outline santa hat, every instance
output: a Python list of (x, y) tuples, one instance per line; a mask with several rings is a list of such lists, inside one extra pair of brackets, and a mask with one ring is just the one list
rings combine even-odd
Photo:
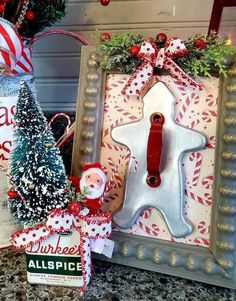
[(97, 163), (89, 164), (85, 164), (82, 169), (83, 170), (82, 175), (82, 177), (91, 173), (98, 173), (103, 180), (105, 184), (107, 180), (106, 172), (106, 168), (99, 163), (101, 162), (95, 162)]
[(88, 169), (95, 168), (101, 169), (104, 173), (108, 173), (106, 171), (106, 167), (101, 165), (101, 164), (100, 162), (96, 162), (96, 163), (89, 164), (85, 164), (82, 169), (83, 171), (87, 171)]

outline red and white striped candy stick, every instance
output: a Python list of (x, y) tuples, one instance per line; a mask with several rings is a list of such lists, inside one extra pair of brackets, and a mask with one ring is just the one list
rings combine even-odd
[(110, 91), (117, 87), (126, 83), (127, 81), (127, 77), (123, 77), (125, 78), (121, 78), (121, 79), (116, 81), (110, 85), (106, 87), (106, 91)]
[(212, 121), (212, 117), (217, 117), (217, 112), (212, 110), (205, 110), (207, 111), (203, 111), (202, 114), (202, 119), (206, 122), (210, 123)]
[(0, 164), (0, 170), (4, 173), (7, 178), (8, 178), (9, 182), (13, 184), (12, 180), (9, 174), (8, 175), (8, 171), (4, 166)]
[(212, 203), (212, 196), (210, 194), (206, 193), (204, 194), (204, 198), (201, 197), (195, 194), (190, 191), (185, 189), (185, 195), (191, 199), (194, 200), (203, 205), (210, 206)]
[(200, 221), (198, 224), (198, 230), (200, 234), (204, 234), (205, 235), (209, 233), (209, 226), (205, 224), (207, 223), (204, 221)]
[(174, 80), (175, 87), (178, 89), (181, 94), (181, 95), (185, 96), (187, 93), (186, 92), (186, 88), (184, 87), (183, 86), (178, 80)]
[(131, 120), (133, 121), (138, 119), (138, 118), (126, 110), (122, 108), (119, 106), (115, 106), (114, 108), (117, 112), (121, 113), (124, 117), (126, 117)]
[(142, 217), (146, 219), (147, 219), (151, 216), (152, 210), (152, 208), (147, 208), (149, 209), (145, 209), (142, 214)]
[(209, 240), (204, 238), (199, 237), (194, 239), (194, 243), (197, 245), (200, 245), (209, 246)]
[(208, 189), (212, 189), (213, 185), (213, 175), (210, 175), (206, 177), (202, 180), (202, 186), (203, 184), (204, 188)]
[(209, 107), (212, 107), (217, 105), (218, 103), (218, 97), (214, 98), (215, 97), (211, 94), (209, 94), (208, 96), (207, 94), (206, 102)]
[(215, 136), (211, 136), (210, 138), (209, 136), (208, 143), (206, 145), (207, 148), (210, 148), (215, 149), (216, 137)]
[(141, 221), (140, 220), (139, 218), (136, 223), (144, 232), (151, 236), (157, 237), (158, 235), (158, 233), (160, 229), (157, 226), (154, 231), (152, 228), (151, 228), (147, 226)]
[(200, 121), (196, 116), (190, 123), (189, 125), (186, 125), (186, 127), (191, 128), (193, 128), (197, 126), (200, 122)]
[(105, 195), (104, 201), (105, 203), (109, 203), (109, 202), (117, 200), (118, 196), (118, 194), (113, 194), (111, 195), (106, 197)]
[(110, 143), (102, 142), (101, 145), (103, 147), (106, 149), (120, 152), (124, 151), (125, 149), (124, 147), (116, 145)]
[(192, 186), (197, 186), (197, 185), (199, 178), (201, 169), (202, 161), (202, 154), (200, 152), (196, 152), (195, 154), (194, 152), (195, 161), (195, 165), (193, 175), (192, 182)]
[(184, 102), (176, 118), (176, 121), (179, 122), (182, 120), (186, 113), (189, 106), (191, 102), (189, 98), (190, 97), (187, 97)]
[(110, 167), (112, 171), (112, 175), (110, 179), (111, 184), (114, 180), (114, 184), (113, 184), (115, 188), (121, 188), (122, 186), (122, 179), (118, 172), (119, 161), (120, 162), (118, 159), (118, 163), (116, 166), (114, 163), (111, 157), (110, 156), (107, 160), (107, 162)]
[(192, 93), (191, 96), (192, 100), (193, 98), (193, 103), (196, 104), (198, 104), (200, 100), (200, 98), (198, 94)]
[(68, 115), (64, 113), (58, 113), (54, 115), (48, 124), (47, 128), (49, 128), (54, 121), (60, 116), (62, 116), (66, 118), (67, 120), (67, 125), (65, 129), (65, 133), (68, 133), (71, 123), (70, 119)]
[(121, 118), (118, 119), (113, 122), (115, 123), (112, 123), (109, 127), (104, 130), (103, 134), (103, 138), (109, 134), (113, 128), (117, 126), (123, 122), (123, 119)]

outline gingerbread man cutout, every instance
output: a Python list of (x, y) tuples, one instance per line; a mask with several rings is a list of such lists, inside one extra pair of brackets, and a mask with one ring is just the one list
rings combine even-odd
[[(143, 99), (144, 104), (143, 109), (143, 118), (137, 122), (121, 125), (114, 128), (111, 133), (112, 138), (117, 142), (122, 144), (128, 147), (131, 153), (138, 161), (138, 167), (137, 172), (133, 172), (132, 161), (129, 165), (126, 177), (125, 191), (123, 205), (120, 211), (113, 215), (113, 220), (120, 228), (131, 228), (145, 208), (152, 207), (160, 211), (165, 221), (172, 236), (177, 237), (184, 237), (192, 232), (192, 224), (185, 219), (183, 210), (184, 204), (184, 172), (182, 166), (182, 158), (189, 152), (193, 152), (203, 148), (206, 143), (206, 139), (204, 135), (191, 129), (183, 127), (175, 122), (175, 98), (163, 83), (158, 82), (150, 89)], [(161, 184), (154, 188), (147, 184), (147, 148), (150, 126), (150, 118), (156, 111), (163, 115), (165, 120), (162, 131), (162, 150), (160, 167)]]

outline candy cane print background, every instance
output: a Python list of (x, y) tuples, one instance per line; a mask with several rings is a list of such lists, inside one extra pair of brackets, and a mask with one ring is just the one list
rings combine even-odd
[[(218, 96), (218, 79), (214, 78), (213, 79), (201, 78), (199, 82), (205, 85), (202, 91), (198, 91), (191, 88), (185, 88), (169, 76), (162, 76), (157, 78), (163, 81), (172, 92), (176, 98), (176, 108), (175, 116), (179, 123), (185, 126), (205, 133), (207, 140), (207, 146), (203, 151), (189, 154), (184, 159), (184, 164), (186, 176), (185, 187), (185, 214), (187, 219), (191, 221), (194, 227), (193, 231), (188, 237), (176, 239), (171, 236), (161, 215), (156, 209), (150, 208), (146, 210), (142, 213), (134, 226), (130, 229), (123, 230), (116, 227), (114, 230), (127, 233), (167, 240), (208, 247), (209, 241), (209, 231), (199, 231), (200, 224), (209, 230), (212, 200), (213, 166), (214, 158), (215, 138)], [(102, 164), (106, 166), (110, 177), (112, 173), (112, 166), (108, 164), (111, 158), (116, 166), (118, 162), (117, 177), (119, 181), (111, 191), (109, 195), (118, 194), (118, 197), (105, 204), (104, 209), (112, 212), (121, 206), (124, 192), (123, 190), (126, 170), (126, 163), (119, 158), (125, 157), (128, 151), (126, 147), (115, 142), (111, 138), (110, 134), (111, 128), (118, 124), (129, 123), (141, 118), (142, 114), (142, 102), (136, 96), (130, 96), (128, 100), (122, 96), (121, 92), (129, 76), (128, 75), (110, 74), (107, 78), (103, 127), (103, 138), (101, 148), (101, 158)], [(121, 183), (121, 188), (117, 186)]]

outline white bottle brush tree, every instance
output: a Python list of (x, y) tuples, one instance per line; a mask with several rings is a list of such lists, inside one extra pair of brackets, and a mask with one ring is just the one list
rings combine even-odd
[(39, 104), (33, 95), (26, 83), (22, 81), (18, 101), (16, 107), (14, 141), (13, 149), (11, 155), (10, 173), (11, 183), (11, 191), (15, 191), (18, 195), (13, 193), (9, 200), (11, 210), (17, 219), (27, 224), (32, 224), (45, 220), (51, 210), (57, 208), (63, 208), (67, 207), (68, 201), (65, 194), (66, 182), (66, 175), (63, 162), (58, 150), (55, 145), (55, 141), (53, 135)]

